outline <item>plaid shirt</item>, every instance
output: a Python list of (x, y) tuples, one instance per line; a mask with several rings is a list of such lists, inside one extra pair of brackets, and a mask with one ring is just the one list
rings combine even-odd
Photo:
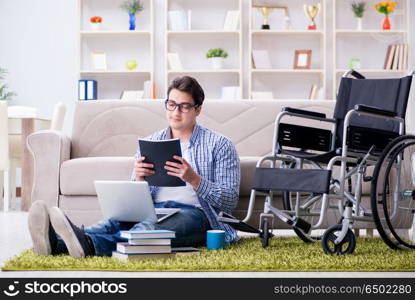
[[(240, 176), (240, 164), (239, 157), (234, 146), (230, 140), (224, 136), (196, 124), (190, 139), (188, 148), (190, 159), (189, 163), (195, 172), (201, 176), (201, 181), (199, 186), (196, 191), (199, 202), (212, 228), (217, 229), (224, 230), (226, 242), (229, 243), (239, 240), (236, 231), (228, 225), (217, 221), (217, 216), (220, 210), (230, 214), (237, 204), (239, 196)], [(171, 138), (171, 131), (169, 127), (153, 134), (146, 138), (150, 140), (162, 140)], [(150, 186), (151, 196), (152, 194), (153, 200), (160, 187)], [(135, 158), (140, 158), (140, 151), (138, 148)], [(135, 182), (135, 174), (133, 170), (132, 179)]]

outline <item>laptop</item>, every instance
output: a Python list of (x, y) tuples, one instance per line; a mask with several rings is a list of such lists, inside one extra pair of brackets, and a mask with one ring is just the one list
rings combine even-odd
[(147, 181), (141, 181), (137, 182), (131, 181), (94, 181), (95, 186), (102, 213), (105, 218), (113, 218), (116, 220), (126, 222), (137, 222), (147, 221), (157, 223), (166, 219), (178, 212), (181, 208), (155, 208), (150, 192), (150, 191)]

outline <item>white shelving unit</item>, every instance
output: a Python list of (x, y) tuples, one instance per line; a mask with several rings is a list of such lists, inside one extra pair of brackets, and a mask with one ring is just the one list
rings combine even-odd
[(410, 34), (410, 19), (409, 0), (395, 0), (398, 4), (397, 9), (389, 15), (391, 22), (391, 30), (383, 30), (381, 29), (384, 16), (376, 11), (372, 5), (378, 2), (373, 0), (367, 1), (366, 8), (363, 18), (363, 26), (362, 30), (357, 30), (357, 22), (351, 9), (351, 4), (356, 1), (350, 0), (333, 0), (333, 27), (332, 31), (333, 37), (333, 79), (332, 96), (335, 100), (342, 74), (347, 71), (350, 59), (357, 58), (361, 61), (362, 68), (357, 71), (370, 78), (384, 78), (388, 77), (392, 78), (405, 76), (409, 71), (408, 69), (400, 70), (385, 70), (383, 67), (388, 45), (393, 44), (408, 43), (408, 53), (410, 53), (412, 48), (409, 40)]
[[(323, 88), (325, 95), (326, 93), (326, 1), (309, 1), (305, 2), (296, 0), (292, 1), (278, 1), (278, 6), (287, 6), (290, 19), (291, 28), (286, 28), (284, 21), (285, 11), (277, 9), (271, 12), (269, 19), (271, 29), (264, 31), (261, 27), (263, 18), (258, 9), (252, 7), (257, 1), (250, 0), (249, 11), (249, 34), (248, 59), (250, 60), (248, 72), (248, 98), (252, 99), (252, 92), (272, 92), (275, 99), (307, 99), (311, 88), (313, 84)], [(307, 50), (312, 49), (311, 69), (301, 70), (293, 69), (295, 50)], [(257, 69), (253, 67), (252, 58), (252, 50), (267, 50), (273, 69)], [(316, 5), (321, 2), (321, 9), (316, 17), (317, 30), (307, 30), (309, 21), (304, 12), (303, 4)], [(293, 86), (292, 82), (296, 82), (296, 87)]]
[[(410, 70), (382, 70), (388, 45), (405, 43), (409, 45), (408, 53), (412, 52), (410, 37), (410, 0), (398, 0), (397, 10), (390, 15), (392, 30), (387, 31), (381, 30), (383, 16), (373, 8), (374, 0), (368, 0), (362, 30), (357, 30), (357, 23), (350, 6), (356, 0), (280, 0), (275, 3), (265, 2), (270, 5), (287, 6), (291, 25), (290, 29), (285, 27), (284, 10), (274, 10), (269, 16), (270, 30), (261, 30), (263, 18), (259, 10), (251, 5), (263, 3), (256, 0), (143, 0), (145, 10), (137, 14), (136, 30), (128, 31), (128, 14), (119, 8), (123, 0), (77, 0), (79, 16), (79, 52), (78, 61), (79, 79), (93, 79), (98, 81), (98, 99), (119, 98), (124, 90), (143, 90), (143, 83), (148, 80), (155, 82), (158, 87), (158, 97), (163, 97), (172, 78), (186, 74), (198, 78), (205, 91), (207, 100), (221, 98), (221, 89), (225, 86), (238, 86), (241, 98), (252, 99), (252, 92), (273, 92), (273, 99), (308, 99), (312, 84), (324, 88), (323, 99), (334, 99), (342, 74), (348, 70), (350, 58), (359, 58), (363, 67), (359, 71), (370, 78), (385, 77), (400, 77), (406, 75)], [(191, 30), (172, 31), (169, 27), (168, 12), (174, 10), (191, 11)], [(224, 48), (229, 54), (222, 69), (212, 69), (205, 53), (212, 48)], [(311, 69), (301, 70), (293, 68), (295, 50), (312, 49)], [(252, 49), (269, 51), (272, 69), (255, 69), (252, 64)], [(314, 5), (321, 3), (321, 9), (316, 19), (317, 30), (307, 30), (309, 20), (304, 12), (303, 4)], [(107, 71), (93, 70), (91, 55), (93, 51), (106, 52)], [(224, 30), (224, 22), (227, 11), (239, 11), (239, 23), (236, 30)], [(178, 53), (183, 70), (171, 70), (168, 61), (167, 53)], [(100, 31), (92, 31), (89, 19), (93, 16), (101, 16), (103, 20)], [(133, 59), (138, 62), (138, 67), (131, 71), (126, 68), (126, 62)], [(155, 28), (157, 28), (157, 41), (155, 41)]]
[[(241, 0), (213, 0), (209, 1), (201, 0), (194, 0), (190, 1), (182, 0), (167, 0), (165, 15), (166, 19), (165, 50), (165, 84), (166, 90), (172, 80), (177, 76), (186, 74), (195, 77), (201, 84), (205, 92), (206, 99), (217, 99), (221, 97), (221, 87), (226, 86), (238, 86), (242, 98), (242, 28), (241, 21), (242, 15)], [(169, 29), (168, 11), (177, 10), (191, 11), (191, 26), (189, 30), (179, 31), (173, 31)], [(228, 57), (224, 61), (224, 67), (221, 69), (212, 69), (206, 56), (207, 51), (212, 48), (222, 48), (228, 53)], [(239, 22), (237, 30), (223, 30), (224, 22), (227, 11), (239, 11)], [(171, 70), (167, 58), (167, 53), (177, 53), (183, 66), (183, 70)]]
[[(144, 10), (136, 15), (136, 28), (133, 32), (129, 30), (129, 17), (127, 12), (123, 11), (120, 6), (125, 0), (78, 0), (79, 26), (79, 58), (78, 63), (79, 79), (95, 79), (98, 83), (98, 99), (114, 99), (119, 98), (124, 90), (143, 90), (143, 83), (147, 80), (154, 81), (154, 31), (153, 0), (143, 0)], [(98, 51), (106, 53), (107, 71), (93, 70), (91, 52)], [(91, 30), (90, 21), (91, 16), (101, 16), (103, 20), (100, 30), (96, 31)], [(128, 60), (136, 60), (138, 65), (136, 69), (128, 70), (125, 65)]]

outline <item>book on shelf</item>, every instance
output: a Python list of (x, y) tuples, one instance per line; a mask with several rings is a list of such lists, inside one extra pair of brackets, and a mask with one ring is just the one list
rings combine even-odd
[(403, 65), (403, 67), (406, 71), (408, 68), (408, 44), (404, 44), (404, 51), (403, 55), (404, 59), (403, 57), (404, 62)]
[(309, 95), (309, 99), (312, 100), (313, 100), (317, 99), (318, 95), (318, 91), (319, 89), (317, 85), (316, 84), (312, 84)]
[(87, 80), (82, 80), (81, 78), (78, 83), (78, 99), (81, 100), (86, 100), (87, 98), (86, 93), (87, 89), (86, 88), (86, 84)]
[(400, 45), (396, 45), (396, 48), (394, 56), (392, 68), (390, 69), (394, 70), (397, 70), (399, 65), (399, 59), (400, 49)]
[(175, 233), (174, 231), (166, 230), (130, 230), (128, 231), (120, 231), (120, 236), (129, 239), (148, 239), (161, 238), (159, 239), (175, 238)]
[(87, 100), (96, 100), (97, 98), (97, 81), (95, 80), (87, 80)]
[(226, 30), (236, 30), (238, 29), (239, 19), (240, 14), (238, 10), (237, 12), (236, 10), (234, 11), (227, 11), (225, 18), (223, 29)]
[(156, 99), (156, 86), (155, 82), (148, 80), (146, 81), (144, 81), (143, 88), (144, 93), (143, 94), (142, 98), (147, 99)]
[(137, 253), (144, 254), (148, 254), (171, 253), (171, 245), (131, 245), (127, 242), (124, 243), (120, 242), (121, 243), (117, 243), (116, 249), (118, 253), (119, 252), (129, 254)]
[(125, 92), (124, 90), (120, 98), (122, 100), (138, 100), (143, 98), (144, 91), (142, 90), (126, 90)]
[(396, 49), (396, 45), (389, 45), (387, 53), (387, 61), (384, 68), (385, 70), (389, 70), (392, 69), (393, 61)]
[(323, 100), (325, 97), (325, 91), (323, 86), (319, 88), (317, 94), (317, 98), (315, 99)]
[(399, 57), (398, 66), (398, 70), (403, 70), (404, 68), (404, 44), (401, 44), (399, 50), (400, 48)]
[(171, 70), (183, 70), (183, 69), (178, 53), (168, 53), (168, 59), (169, 65)]
[(252, 99), (273, 99), (273, 92), (269, 91), (252, 91), (251, 94)]
[(388, 45), (385, 57), (383, 69), (385, 69), (385, 70), (389, 68), (387, 68), (388, 64), (389, 56), (391, 51), (392, 45)]
[(185, 31), (190, 29), (191, 17), (191, 11), (177, 10), (173, 10), (168, 12), (169, 29), (172, 31)]
[(239, 86), (223, 86), (221, 90), (221, 99), (224, 100), (236, 100), (241, 99), (240, 90)]
[(98, 98), (97, 89), (97, 82), (96, 80), (82, 79), (78, 81), (78, 99), (81, 100), (95, 100)]
[(177, 255), (175, 253), (171, 253), (153, 254), (130, 254), (122, 253), (115, 251), (112, 252), (112, 257), (123, 261), (138, 260), (145, 260), (162, 259), (166, 259), (173, 258)]
[(171, 245), (171, 239), (169, 238), (164, 239), (160, 238), (142, 238), (140, 239), (129, 239), (128, 242), (131, 245)]
[(167, 172), (168, 172), (164, 167), (167, 161), (175, 162), (176, 163), (180, 163), (180, 161), (174, 159), (173, 156), (182, 156), (180, 143), (180, 139), (176, 138), (177, 139), (156, 140), (158, 141), (151, 140), (139, 139), (138, 142), (141, 156), (145, 157), (145, 163), (150, 163), (154, 165), (155, 174), (148, 176), (144, 177), (150, 186), (160, 186), (167, 187), (184, 186), (187, 184), (182, 180), (176, 176), (168, 175)]
[(267, 50), (252, 50), (253, 68), (260, 69), (272, 69), (272, 67), (269, 55)]

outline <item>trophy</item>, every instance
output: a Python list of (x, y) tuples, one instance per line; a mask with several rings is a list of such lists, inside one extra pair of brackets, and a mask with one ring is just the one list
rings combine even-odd
[(275, 9), (284, 9), (286, 18), (285, 21), (287, 25), (286, 26), (287, 28), (290, 24), (290, 20), (288, 16), (288, 11), (287, 7), (281, 6), (267, 6), (257, 5), (253, 5), (253, 7), (258, 8), (258, 9), (261, 13), (264, 19), (263, 18), (263, 23), (261, 27), (261, 29), (265, 30), (269, 30), (270, 29), (269, 20), (269, 16), (271, 12)]
[(308, 26), (308, 30), (315, 30), (317, 29), (315, 21), (314, 21), (321, 7), (320, 3), (319, 2), (316, 6), (312, 5), (304, 5), (304, 9), (305, 13), (311, 21), (309, 25)]

